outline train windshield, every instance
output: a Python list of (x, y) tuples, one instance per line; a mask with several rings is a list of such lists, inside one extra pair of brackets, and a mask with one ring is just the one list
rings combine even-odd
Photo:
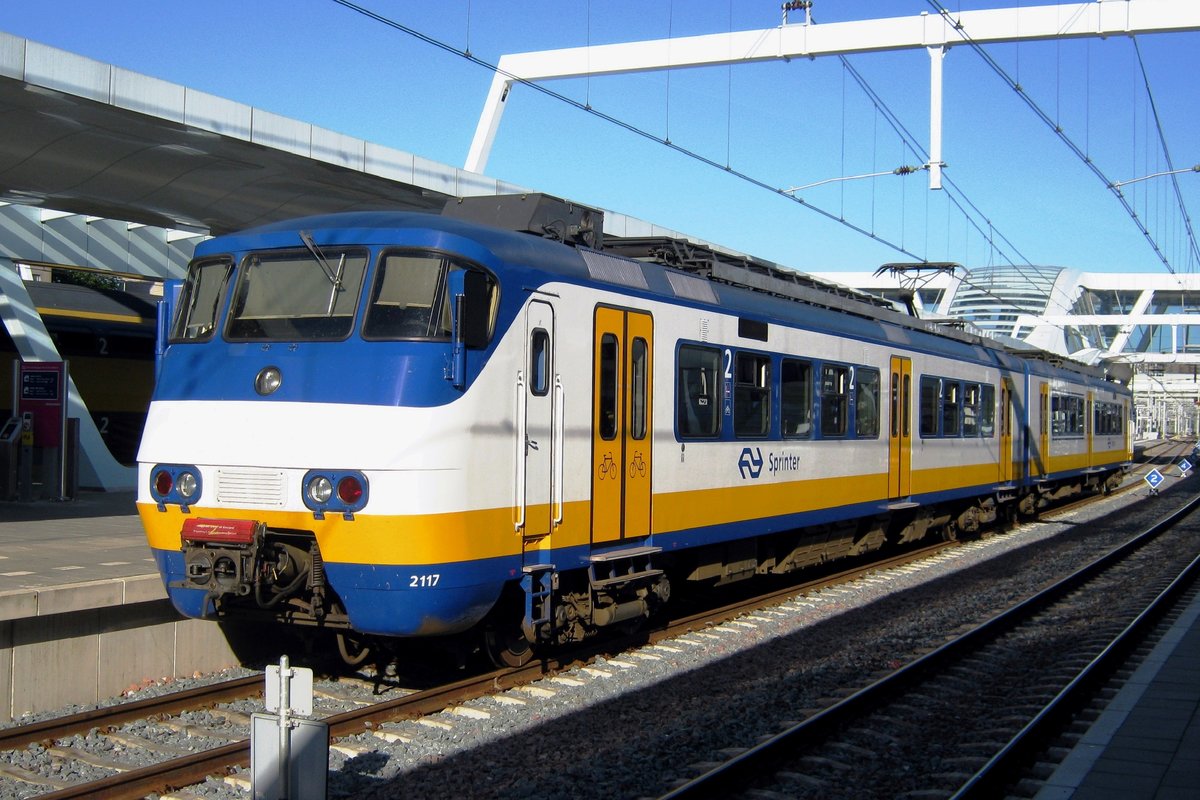
[(225, 287), (232, 264), (228, 259), (195, 262), (191, 267), (181, 293), (179, 306), (170, 335), (170, 341), (202, 341), (211, 338), (215, 328)]
[(327, 249), (318, 257), (306, 250), (256, 253), (247, 257), (241, 267), (226, 326), (226, 339), (240, 341), (338, 340), (348, 337), (353, 329), (355, 313), (367, 261), (366, 250)]

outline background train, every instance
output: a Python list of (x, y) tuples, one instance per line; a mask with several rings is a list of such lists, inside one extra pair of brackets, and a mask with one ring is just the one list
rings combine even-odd
[(1058, 364), (896, 312), (889, 306), (813, 284), (789, 271), (677, 242), (625, 239), (600, 250), (598, 214), (551, 198), (531, 195), (450, 202), (442, 216), (380, 212), (320, 216), (273, 224), (202, 243), (181, 289), (139, 453), (139, 512), (171, 599), (186, 616), (273, 620), (340, 631), (345, 637), (479, 637), (494, 661), (521, 662), (539, 645), (576, 641), (610, 626), (641, 620), (669, 601), (673, 585), (710, 586), (798, 568), (932, 535), (951, 537), (1001, 516), (1032, 513), (1053, 498), (1115, 486), (1131, 457), (1129, 390), (1095, 369)]
[[(37, 266), (32, 269), (41, 280), (26, 280), (25, 286), (61, 357), (69, 362), (70, 373), (103, 439), (116, 461), (133, 466), (153, 390), (157, 303), (161, 296), (159, 282), (115, 277), (61, 267)], [(7, 330), (0, 325), (0, 357), (6, 362), (0, 370), (0, 412), (6, 420), (11, 413), (13, 395), (11, 362), (20, 357)], [(65, 275), (68, 281), (82, 275), (96, 277), (91, 286), (57, 281)]]

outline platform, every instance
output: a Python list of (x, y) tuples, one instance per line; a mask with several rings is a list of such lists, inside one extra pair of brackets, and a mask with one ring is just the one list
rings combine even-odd
[(59, 587), (84, 581), (121, 580), (137, 583), (146, 576), (152, 576), (158, 584), (157, 598), (165, 598), (135, 507), (135, 493), (129, 492), (81, 492), (77, 499), (67, 502), (42, 501), (0, 503), (0, 619), (11, 619), (4, 603), (10, 601), (14, 591), (51, 592)]
[(1192, 601), (1040, 791), (1035, 800), (1189, 800), (1200, 794), (1200, 595)]
[(135, 510), (133, 492), (83, 492), (73, 502), (0, 502), (0, 722), (28, 713), (99, 702), (145, 682), (223, 668), (238, 663), (217, 623), (183, 619), (169, 603)]

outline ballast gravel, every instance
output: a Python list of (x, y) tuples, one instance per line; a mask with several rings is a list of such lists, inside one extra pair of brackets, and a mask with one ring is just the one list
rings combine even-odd
[[(1174, 481), (1172, 490), (1147, 501), (1145, 488), (1105, 499), (1054, 521), (1032, 523), (955, 548), (914, 565), (873, 573), (865, 578), (758, 611), (731, 622), (606, 659), (418, 721), (398, 722), (336, 743), (329, 754), (328, 795), (332, 798), (538, 798), (544, 800), (636, 798), (661, 795), (678, 782), (782, 729), (811, 710), (822, 707), (945, 641), (956, 631), (1018, 601), (1057, 576), (1077, 568), (1194, 496), (1196, 479)], [(178, 797), (230, 800), (249, 797), (249, 769), (232, 780), (212, 779), (178, 793)], [(150, 726), (141, 734), (175, 747), (188, 741)], [(29, 797), (39, 792), (14, 791), (5, 780), (0, 799)], [(22, 751), (0, 756), (0, 763), (18, 764)], [(201, 682), (185, 680), (160, 689), (174, 691)]]

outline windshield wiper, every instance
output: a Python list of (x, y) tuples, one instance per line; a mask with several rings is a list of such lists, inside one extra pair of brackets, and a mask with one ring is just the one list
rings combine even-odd
[(330, 282), (332, 287), (326, 316), (332, 316), (336, 300), (336, 293), (343, 288), (342, 283), (346, 257), (345, 252), (341, 255), (336, 273), (332, 268), (323, 253), (313, 240), (309, 231), (302, 230), (298, 233), (302, 241), (314, 257)]
[(322, 252), (315, 243), (312, 238), (310, 232), (301, 230), (299, 233), (299, 237), (321, 267), (329, 281), (336, 287), (340, 281), (336, 275)]

